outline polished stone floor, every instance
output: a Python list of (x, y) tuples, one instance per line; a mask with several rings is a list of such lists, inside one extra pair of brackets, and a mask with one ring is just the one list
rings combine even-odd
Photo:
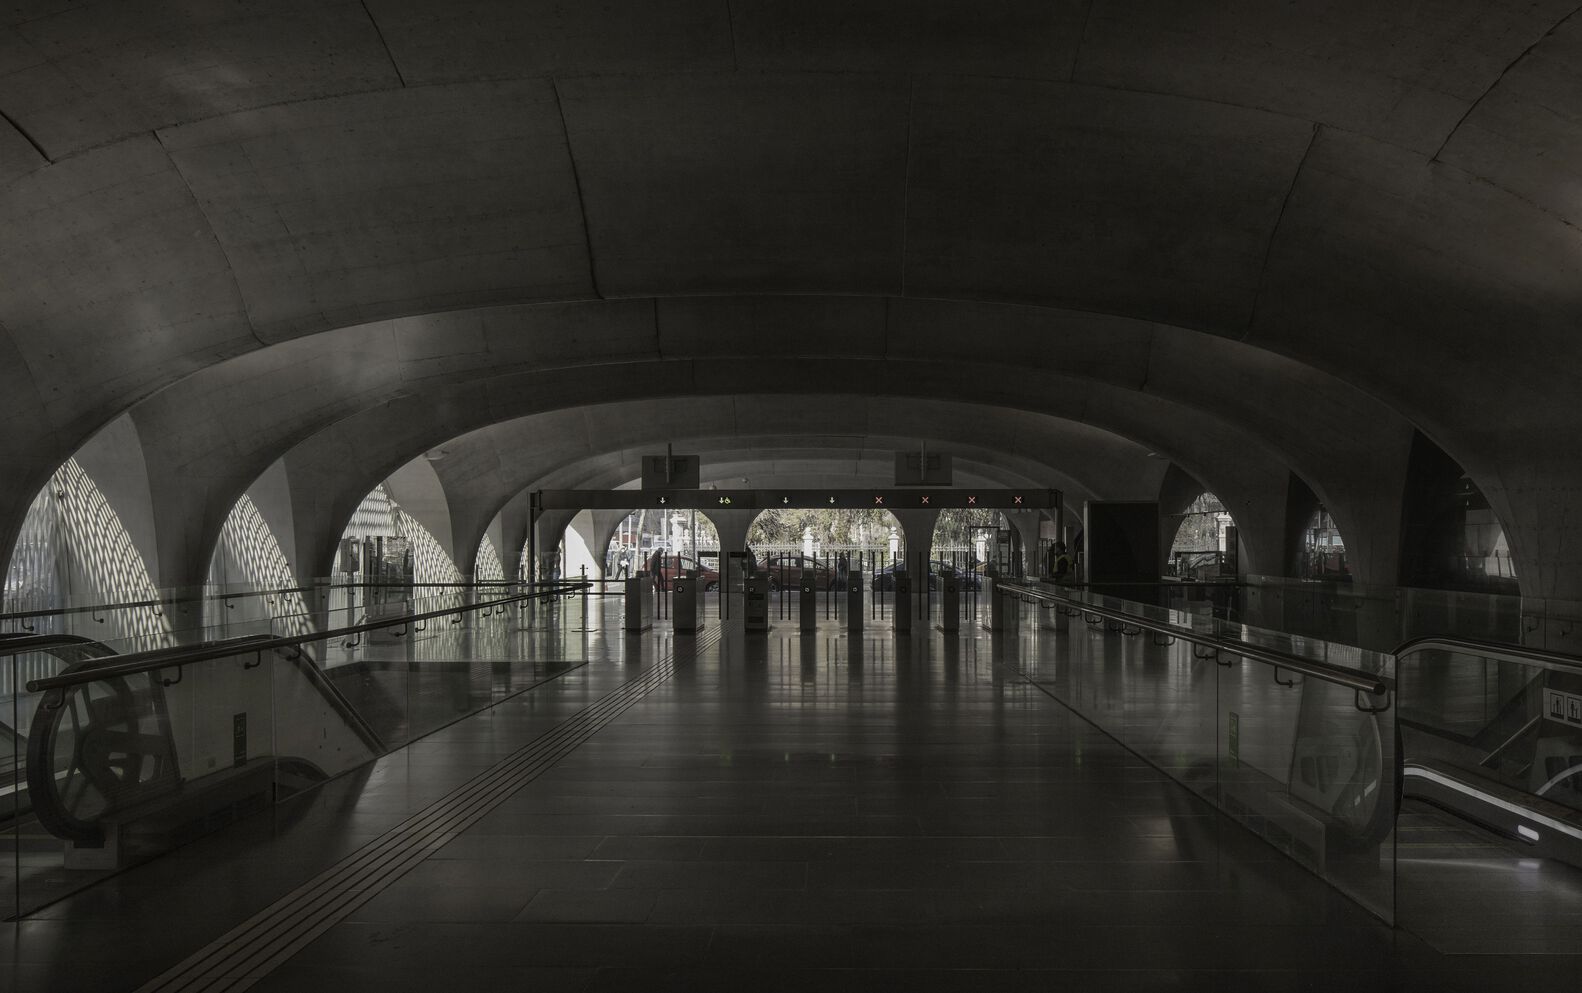
[(267, 974), (246, 977), (257, 990), (932, 990), (1071, 989), (1088, 990), (1509, 989), (1575, 984), (1577, 956), (1441, 955), (1406, 928), (1389, 928), (996, 660), (1008, 646), (972, 625), (949, 637), (927, 626), (899, 639), (882, 624), (855, 635), (833, 620), (806, 634), (784, 621), (762, 638), (620, 634), (595, 623), (581, 664), (407, 747), (287, 807), (235, 826), (36, 913), (2, 932), (0, 989), (131, 990), (533, 740), (673, 657), (674, 673), (451, 840)]

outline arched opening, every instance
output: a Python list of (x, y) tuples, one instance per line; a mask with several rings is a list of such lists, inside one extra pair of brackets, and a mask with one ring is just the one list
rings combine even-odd
[(1166, 575), (1181, 579), (1204, 580), (1228, 575), (1233, 576), (1237, 573), (1237, 535), (1233, 518), (1215, 494), (1203, 490), (1182, 512), (1165, 516), (1166, 532), (1172, 535), (1164, 571)]
[(384, 484), (379, 484), (365, 497), (346, 526), (334, 560), (333, 571), (337, 578), (360, 583), (420, 585), (452, 584), (461, 582), (460, 572), (433, 534), (390, 495)]
[(1351, 577), (1345, 541), (1331, 514), (1304, 480), (1292, 473), (1289, 479), (1285, 517), (1287, 540), (1286, 575), (1300, 579), (1350, 583)]
[(400, 506), (382, 482), (365, 496), (344, 530), (334, 558), (329, 606), (331, 612), (344, 611), (351, 624), (404, 612), (413, 597), (446, 592), (440, 588), (460, 583), (462, 578), (452, 559), (428, 528)]
[[(720, 539), (713, 522), (697, 510), (673, 510), (642, 509), (633, 511), (617, 525), (603, 552), (604, 576), (623, 579), (645, 569), (653, 574), (656, 556), (662, 564), (666, 575), (696, 569), (702, 578), (705, 590), (715, 590), (719, 581)], [(575, 556), (567, 555), (567, 544), (564, 537), (561, 544), (561, 562), (576, 572)]]
[(264, 629), (278, 633), (303, 634), (312, 629), (306, 598), (294, 589), (297, 583), (279, 542), (249, 495), (243, 494), (236, 502), (223, 525), (209, 565), (208, 582), (212, 589), (227, 593), (272, 590), (292, 590), (263, 600), (255, 597), (231, 598), (220, 604), (206, 605), (206, 624), (212, 637), (233, 636), (251, 632), (246, 627), (261, 620), (276, 623)]
[(1303, 531), (1301, 548), (1297, 563), (1297, 578), (1338, 582), (1349, 582), (1351, 578), (1344, 540), (1332, 517), (1323, 505), (1319, 504), (1313, 509)]
[(1517, 575), (1503, 526), (1478, 486), (1460, 464), (1418, 431), (1413, 438), (1402, 511), (1400, 585), (1455, 591), (1518, 594)]
[[(132, 603), (157, 599), (161, 594), (128, 526), (75, 456), (60, 466), (30, 504), (5, 574), (3, 608), (6, 613), (53, 612), (79, 605)], [(40, 634), (54, 633), (84, 635), (126, 651), (163, 647), (173, 643), (171, 618), (165, 611), (144, 607), (81, 612), (46, 613), (9, 623), (10, 628)]]
[(1014, 573), (1014, 564), (1021, 553), (1020, 535), (1001, 511), (990, 509), (966, 508), (947, 508), (938, 512), (932, 536), (930, 573), (937, 574), (949, 569), (975, 578), (991, 567), (1000, 573), (1008, 575)]
[(889, 511), (881, 509), (799, 508), (770, 508), (756, 515), (748, 531), (748, 545), (759, 569), (769, 574), (772, 589), (795, 583), (803, 569), (812, 569), (826, 588), (844, 589), (849, 575), (856, 572), (872, 577), (871, 582), (883, 588), (886, 582), (892, 583), (896, 564), (904, 561), (906, 546), (903, 528)]

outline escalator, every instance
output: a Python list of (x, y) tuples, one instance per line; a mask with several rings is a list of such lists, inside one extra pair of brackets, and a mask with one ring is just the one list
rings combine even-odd
[(8, 633), (0, 636), (0, 713), (0, 799), (0, 823), (31, 814), (33, 807), (33, 795), (26, 778), (27, 731), (33, 708), (28, 695), (19, 688), (29, 679), (55, 674), (74, 664), (112, 656), (113, 650), (96, 640), (74, 635)]
[[(106, 676), (38, 693), (26, 733), (25, 786), (37, 825), (68, 844), (67, 861), (103, 869), (101, 862), (123, 862), (138, 850), (164, 850), (369, 761), (386, 750), (382, 738), (301, 647), (279, 648), (266, 635), (190, 647), (167, 655), (170, 666), (116, 675), (139, 657), (81, 652), (52, 675), (71, 676), (106, 669)], [(222, 715), (203, 705), (222, 693), (229, 703)], [(205, 653), (211, 658), (187, 665), (182, 654)]]
[(1402, 648), (1402, 708), (1399, 720), (1406, 752), (1401, 771), (1405, 796), (1442, 809), (1512, 842), (1519, 850), (1582, 868), (1582, 666), (1575, 660), (1538, 651), (1481, 643), (1421, 639)]

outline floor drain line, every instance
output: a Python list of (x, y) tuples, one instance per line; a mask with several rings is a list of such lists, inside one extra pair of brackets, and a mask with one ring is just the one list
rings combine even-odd
[[(676, 670), (673, 655), (522, 747), (498, 763), (285, 896), (138, 989), (137, 993), (196, 993), (200, 991), (240, 991), (252, 986), (306, 945), (432, 855), (666, 681)], [(704, 648), (718, 640), (717, 632), (698, 639), (697, 648)]]

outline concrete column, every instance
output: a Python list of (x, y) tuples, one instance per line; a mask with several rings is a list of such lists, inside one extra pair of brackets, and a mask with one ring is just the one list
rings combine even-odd
[(1011, 511), (1003, 514), (1019, 535), (1022, 546), (1022, 558), (1024, 575), (1037, 576), (1041, 564), (1038, 557), (1040, 534), (1040, 515), (1038, 511)]
[(891, 511), (902, 529), (905, 540), (905, 562), (907, 571), (913, 578), (914, 601), (917, 605), (920, 614), (927, 595), (926, 574), (929, 562), (932, 556), (932, 539), (937, 522), (938, 510), (909, 509)]
[(577, 512), (573, 510), (546, 510), (539, 517), (535, 530), (536, 548), (539, 561), (538, 574), (542, 580), (550, 576), (556, 560), (556, 553), (564, 532)]
[(519, 578), (524, 570), (525, 546), (527, 542), (530, 512), (530, 491), (522, 491), (505, 503), (497, 516), (500, 529), (500, 552), (503, 570), (506, 578), (513, 581)]
[(722, 556), (733, 551), (742, 551), (746, 549), (748, 533), (759, 512), (755, 510), (713, 510), (705, 512), (700, 511), (700, 516), (706, 516), (715, 528), (720, 540), (720, 548)]

